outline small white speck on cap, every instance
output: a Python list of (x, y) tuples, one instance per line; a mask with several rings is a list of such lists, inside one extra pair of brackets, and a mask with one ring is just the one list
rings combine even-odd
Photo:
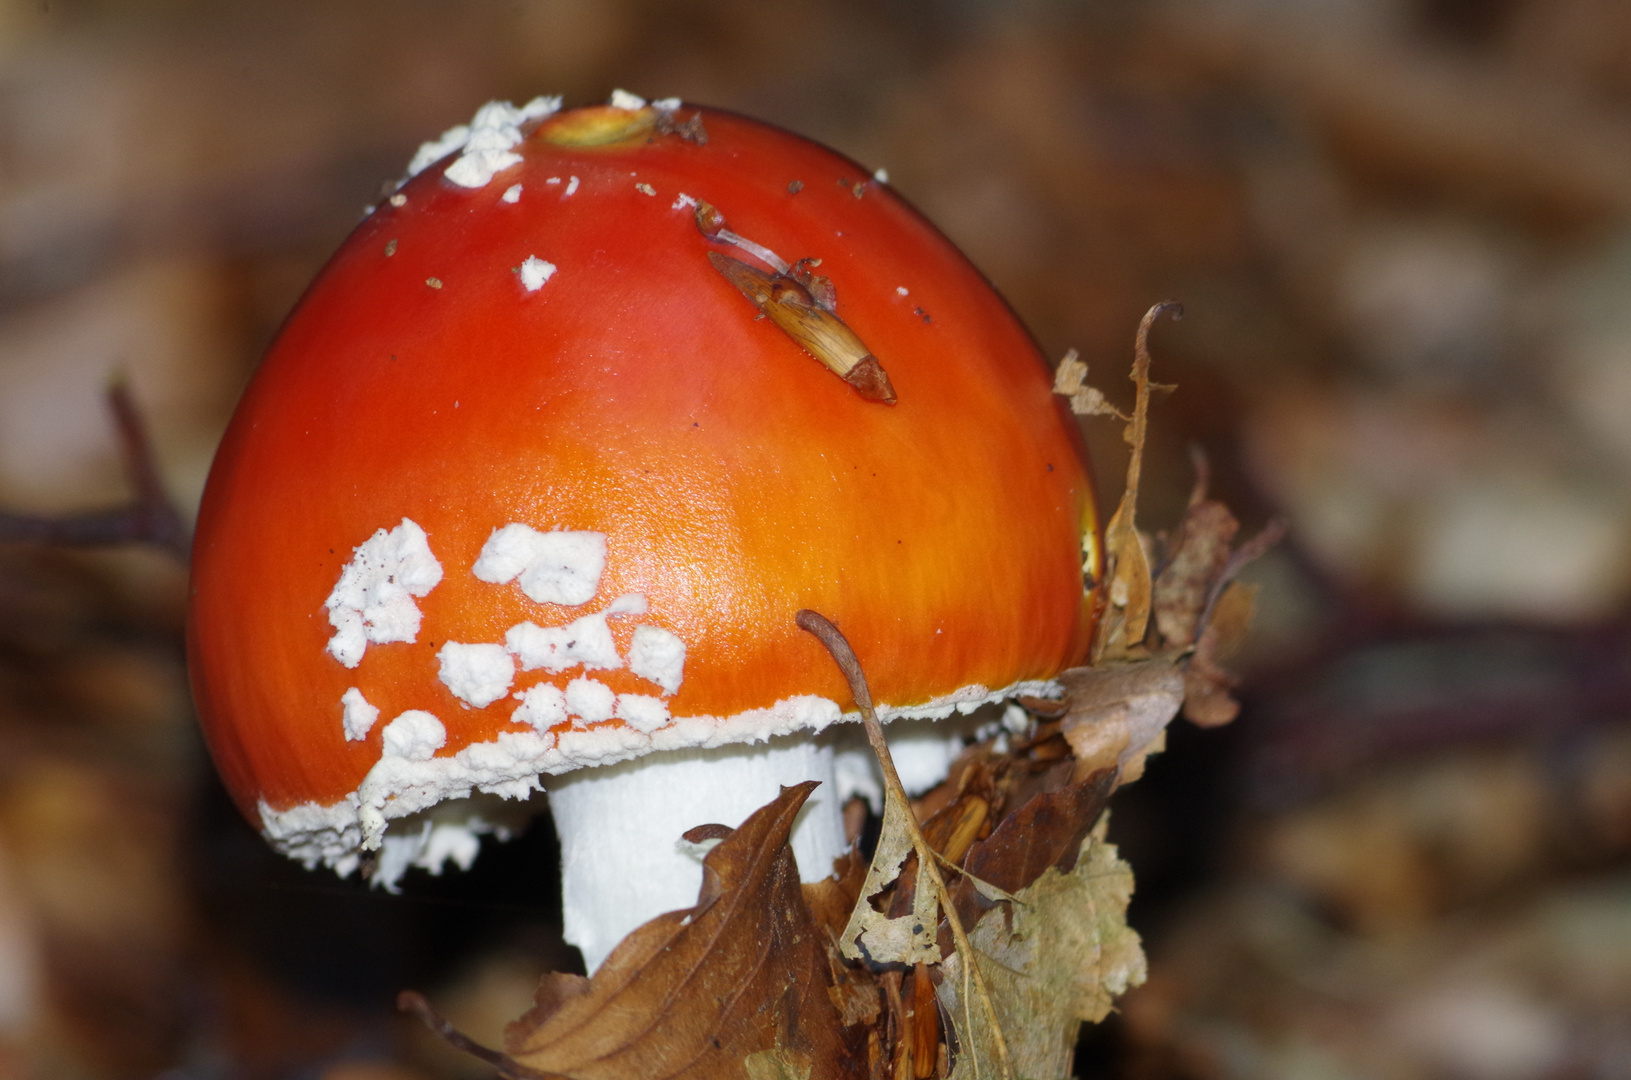
[(636, 189), (647, 196), (655, 196), (657, 191), (648, 183), (640, 182), (635, 185)]
[(506, 695), (514, 679), (515, 663), (504, 645), (489, 643), (468, 644), (449, 641), (438, 651), (439, 679), (457, 697), (471, 707), (484, 708)]
[(520, 266), (519, 271), (521, 284), (529, 292), (536, 291), (554, 275), (557, 269), (554, 264), (534, 256), (529, 256)]
[(552, 177), (545, 179), (545, 184), (558, 184), (562, 183), (561, 177)]
[(566, 709), (572, 716), (581, 720), (584, 725), (599, 723), (613, 718), (616, 708), (616, 694), (608, 685), (587, 677), (580, 677), (570, 681), (565, 690)]
[(501, 196), (501, 201), (506, 203), (513, 204), (518, 202), (522, 193), (523, 185), (519, 183), (516, 183), (507, 188)]
[(579, 178), (575, 175), (570, 176), (566, 187), (563, 193), (563, 197), (569, 197), (575, 193), (579, 186)]
[(878, 167), (873, 174), (873, 179), (880, 183), (889, 183), (889, 175), (887, 169), (883, 167)]
[(629, 593), (618, 597), (608, 606), (604, 614), (611, 616), (633, 614), (645, 614), (649, 609), (649, 603), (645, 595), (637, 593)]
[(608, 101), (610, 107), (627, 110), (638, 110), (644, 108), (646, 104), (646, 99), (619, 88), (613, 90)]
[(379, 716), (379, 709), (367, 702), (359, 688), (351, 686), (342, 696), (342, 724), (346, 739), (351, 742), (364, 740)]
[(697, 204), (697, 199), (681, 191), (670, 208), (674, 210), (678, 210), (695, 207)]
[(391, 206), (399, 208), (407, 204), (407, 196), (399, 192), (392, 195), (388, 200)]
[(909, 295), (909, 291), (907, 287), (903, 286), (897, 286), (896, 289), (897, 294), (903, 297)]
[(440, 278), (434, 277), (428, 277), (426, 281), (427, 286), (434, 289), (439, 289), (443, 288), (443, 282)]

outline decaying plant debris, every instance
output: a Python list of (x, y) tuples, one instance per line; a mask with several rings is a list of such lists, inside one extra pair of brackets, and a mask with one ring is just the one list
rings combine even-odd
[[(749, 1077), (756, 1080), (1066, 1077), (1080, 1024), (1102, 1020), (1118, 994), (1144, 980), (1145, 964), (1138, 936), (1124, 921), (1133, 875), (1105, 839), (1105, 805), (1117, 787), (1138, 778), (1177, 712), (1204, 726), (1233, 719), (1232, 679), (1221, 662), (1250, 622), (1251, 595), (1232, 577), (1279, 536), (1275, 525), (1240, 548), (1230, 547), (1239, 525), (1224, 505), (1207, 498), (1204, 463), (1183, 521), (1158, 544), (1137, 530), (1134, 517), (1151, 385), (1147, 338), (1154, 319), (1174, 306), (1157, 305), (1140, 324), (1133, 375), (1137, 398), (1125, 432), (1132, 451), (1127, 488), (1107, 529), (1102, 618), (1092, 666), (1065, 672), (1062, 699), (1023, 701), (1034, 722), (1023, 738), (1003, 734), (966, 748), (940, 786), (908, 805), (882, 741), (861, 670), (838, 631), (814, 613), (800, 613), (800, 625), (821, 637), (849, 678), (888, 781), (883, 826), (870, 866), (853, 850), (829, 880), (800, 887), (786, 839), (810, 786), (789, 787), (735, 830), (704, 826), (686, 839), (721, 838), (707, 858), (697, 906), (658, 917), (632, 933), (593, 977), (545, 975), (532, 1010), (509, 1027), (502, 1051), (481, 1047), (452, 1029), (415, 993), (401, 1002), (449, 1040), (515, 1078)], [(1113, 413), (1072, 356), (1061, 366), (1056, 387), (1081, 414)]]

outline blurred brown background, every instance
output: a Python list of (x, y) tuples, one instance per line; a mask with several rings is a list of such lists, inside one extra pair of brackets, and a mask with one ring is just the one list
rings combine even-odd
[[(1125, 401), (1133, 327), (1153, 301), (1181, 298), (1189, 316), (1155, 331), (1156, 377), (1181, 387), (1158, 403), (1140, 523), (1173, 522), (1190, 485), (1189, 447), (1211, 456), (1217, 491), (1253, 526), (1284, 513), (1293, 538), (1251, 572), (1261, 591), (1242, 719), (1226, 730), (1175, 730), (1169, 753), (1117, 800), (1111, 829), (1140, 877), (1132, 917), (1151, 951), (1152, 980), (1079, 1050), (1082, 1075), (1137, 1078), (1602, 1078), (1631, 1077), (1631, 187), (1631, 7), (1618, 0), (875, 0), (801, 4), (640, 0), (290, 0), (0, 0), (0, 506), (46, 514), (110, 505), (127, 497), (102, 390), (123, 371), (152, 427), (168, 486), (190, 509), (237, 391), (300, 289), (417, 146), (492, 98), (601, 101), (613, 87), (741, 109), (815, 137), (888, 175), (992, 276), (1054, 358), (1077, 347), (1113, 400)], [(392, 1013), (395, 991), (413, 985), (490, 1043), (544, 968), (572, 963), (557, 941), (550, 830), (486, 851), (470, 875), (411, 879), (398, 897), (304, 871), (270, 854), (219, 794), (192, 725), (179, 646), (185, 572), (163, 553), (54, 551), (0, 544), (0, 1078), (401, 1078), (482, 1075)], [(1124, 451), (1113, 426), (1089, 425), (1104, 489), (1117, 494)]]

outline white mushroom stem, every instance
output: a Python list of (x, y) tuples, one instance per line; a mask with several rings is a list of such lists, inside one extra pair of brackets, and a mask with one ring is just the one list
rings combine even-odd
[(611, 766), (580, 770), (547, 780), (549, 799), (562, 850), (564, 938), (582, 951), (588, 972), (593, 973), (617, 944), (639, 925), (665, 912), (694, 906), (701, 883), (702, 849), (684, 842), (680, 835), (698, 825), (716, 823), (736, 828), (753, 812), (776, 798), (781, 787), (809, 780), (822, 781), (802, 810), (791, 838), (802, 881), (811, 882), (833, 875), (833, 860), (846, 850), (840, 795), (835, 784), (833, 751), (829, 745), (792, 735), (764, 744), (663, 752)]

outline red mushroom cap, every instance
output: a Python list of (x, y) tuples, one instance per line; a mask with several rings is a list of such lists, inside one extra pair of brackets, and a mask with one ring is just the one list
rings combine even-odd
[[(539, 102), (520, 111), (489, 105), (460, 151), (417, 174), (355, 230), (290, 315), (239, 405), (210, 475), (197, 527), (189, 635), (195, 698), (216, 764), (240, 806), (294, 854), (336, 862), (357, 832), (376, 845), (385, 819), (473, 789), (519, 795), (547, 773), (663, 748), (746, 740), (833, 721), (851, 699), (822, 647), (794, 626), (794, 612), (812, 607), (837, 621), (866, 665), (875, 698), (895, 713), (943, 711), (1042, 682), (1085, 659), (1093, 617), (1082, 564), (1097, 558), (1093, 500), (1080, 437), (1032, 340), (984, 278), (922, 216), (853, 163), (811, 142), (732, 114), (690, 108), (550, 110)], [(753, 256), (753, 245), (791, 258), (817, 258), (837, 300), (831, 313), (878, 359), (898, 400), (869, 400), (820, 362), (716, 266), (722, 256), (783, 284), (792, 277)], [(715, 206), (729, 228), (723, 239), (699, 230), (696, 203)], [(330, 832), (323, 854), (299, 839), (307, 810)], [(821, 302), (821, 284), (805, 273), (805, 301)]]

